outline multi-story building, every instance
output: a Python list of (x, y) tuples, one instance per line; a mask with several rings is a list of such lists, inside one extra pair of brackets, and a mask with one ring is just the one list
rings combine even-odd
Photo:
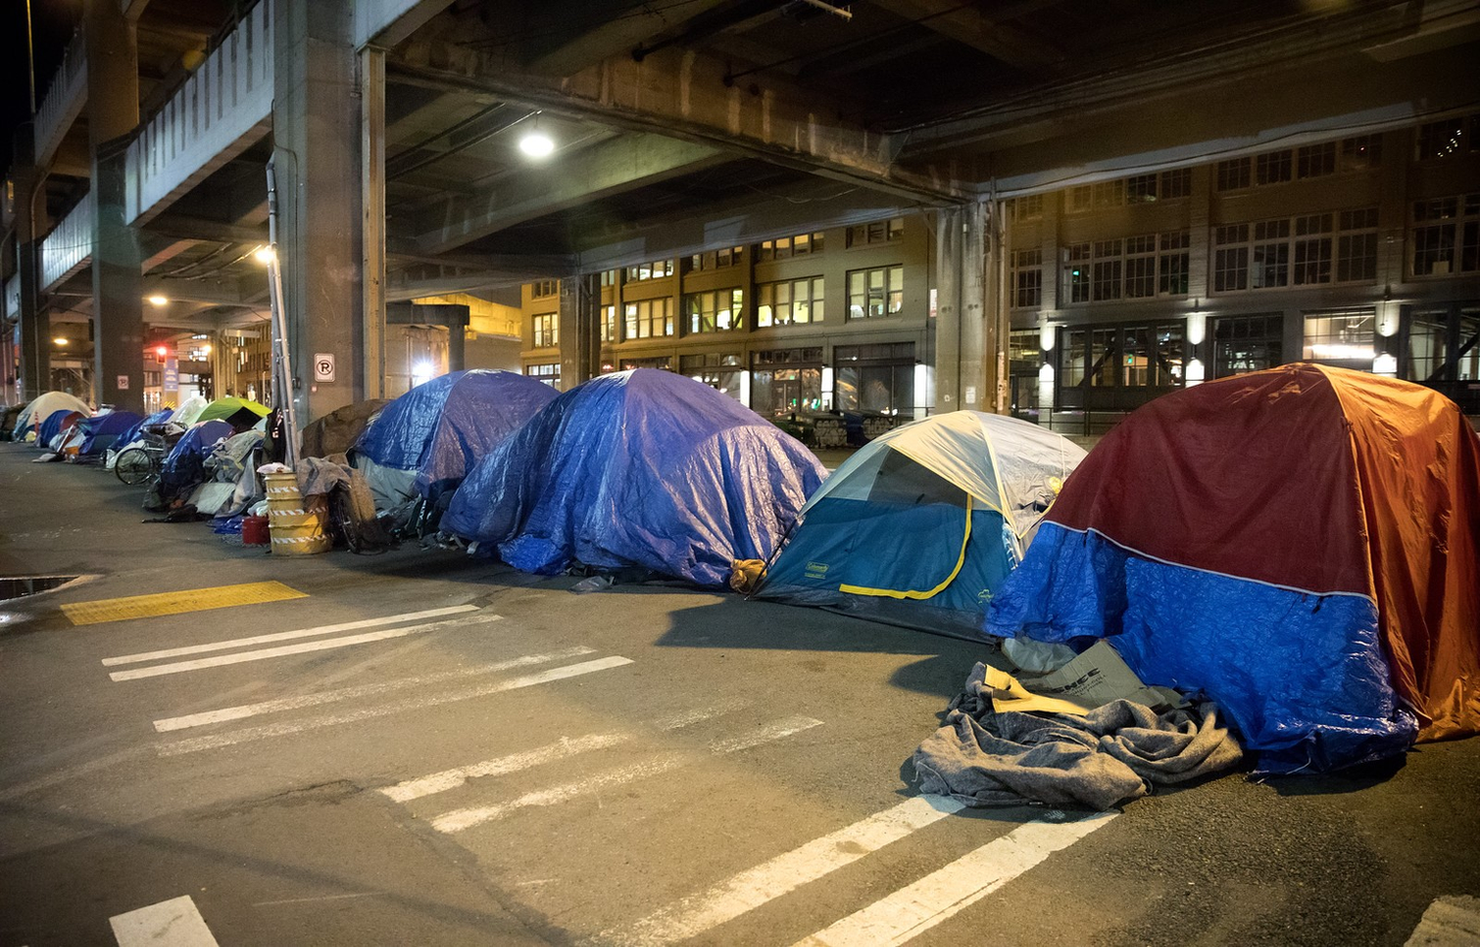
[[(1430, 384), (1480, 414), (1480, 115), (1409, 127), (1320, 140), (1009, 198), (1000, 203), (1005, 277), (991, 285), (1011, 312), (1010, 361), (1013, 411), (1066, 429), (1101, 430), (1126, 412), (1173, 388), (1304, 359)], [(909, 418), (937, 409), (929, 368), (933, 365), (934, 231), (924, 213), (642, 263), (600, 274), (600, 371), (653, 367), (682, 372), (727, 392), (768, 417), (809, 409), (834, 409)], [(561, 387), (557, 280), (525, 286), (525, 371)]]

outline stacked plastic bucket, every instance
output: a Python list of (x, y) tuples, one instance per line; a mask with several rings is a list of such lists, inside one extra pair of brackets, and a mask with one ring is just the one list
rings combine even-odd
[(272, 554), (305, 555), (326, 552), (331, 548), (331, 539), (325, 528), (325, 514), (320, 510), (306, 510), (304, 501), (300, 493), (296, 474), (292, 472), (264, 474)]

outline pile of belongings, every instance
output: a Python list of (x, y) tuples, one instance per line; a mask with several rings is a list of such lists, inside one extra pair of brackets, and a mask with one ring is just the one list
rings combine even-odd
[(980, 633), (982, 608), (1029, 547), (1038, 523), (1085, 452), (1063, 436), (1016, 418), (965, 410), (936, 415), (889, 431), (852, 454), (807, 501), (783, 549), (765, 571), (754, 596), (793, 604), (818, 606), (878, 620), (976, 639)]
[(223, 420), (210, 420), (193, 424), (172, 447), (162, 463), (158, 481), (150, 487), (143, 504), (145, 510), (156, 512), (168, 511), (187, 506), (189, 498), (197, 486), (207, 481), (205, 462), (219, 442), (236, 434), (231, 425)]
[(1480, 732), (1480, 439), (1454, 403), (1424, 386), (1314, 364), (1294, 364), (1176, 391), (1137, 409), (1100, 442), (1065, 484), (1020, 566), (1005, 581), (985, 612), (987, 634), (1074, 645), (1105, 638), (1140, 679), (1213, 699), (1265, 773), (1321, 772), (1403, 754), (1415, 742)]
[(1107, 644), (1101, 641), (1053, 673), (1022, 681), (1002, 670), (977, 663), (962, 693), (950, 703), (945, 724), (921, 744), (912, 761), (923, 792), (949, 796), (976, 807), (1032, 804), (1105, 810), (1147, 795), (1157, 787), (1188, 782), (1231, 769), (1243, 761), (1242, 749), (1211, 700), (1188, 706), (1174, 690), (1144, 686)]
[(821, 484), (825, 470), (810, 450), (729, 396), (683, 375), (655, 369), (636, 369), (598, 377), (559, 395), (522, 427), (480, 460), (453, 496), (440, 528), (524, 571), (548, 576), (570, 570), (615, 573), (646, 572), (708, 588), (725, 588), (735, 559), (768, 559), (794, 521), (807, 496)]
[(519, 373), (499, 370), (471, 370), (450, 373), (427, 381), (387, 404), (372, 417), (348, 454), (350, 465), (363, 472), (377, 509), (402, 520), (411, 518), (411, 507), (422, 501), (434, 508), (454, 490), (475, 463), (511, 435), (558, 394), (553, 388)]

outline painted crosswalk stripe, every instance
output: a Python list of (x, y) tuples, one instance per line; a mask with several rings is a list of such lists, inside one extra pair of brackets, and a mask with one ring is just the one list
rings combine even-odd
[[(381, 789), (382, 793), (397, 802), (406, 802), (462, 786), (468, 779), (502, 775), (527, 769), (586, 752), (603, 749), (633, 740), (636, 734), (611, 732), (575, 737), (563, 737), (558, 741), (530, 750), (518, 752), (412, 779)], [(743, 701), (731, 699), (718, 702), (710, 707), (687, 711), (657, 721), (657, 728), (664, 731), (678, 730), (745, 705)]]
[(457, 680), (574, 658), (594, 653), (591, 647), (578, 646), (551, 652), (524, 656), (500, 662), (394, 680), (341, 688), (316, 693), (276, 699), (158, 720), (153, 723), (157, 732), (169, 732), (279, 712), (289, 711), (346, 700), (373, 697), (411, 688), (422, 688)]
[(870, 853), (963, 809), (965, 805), (948, 797), (928, 795), (916, 797), (823, 836), (747, 870), (741, 872), (699, 894), (684, 899), (641, 920), (628, 929), (605, 931), (595, 942), (640, 947), (671, 944), (694, 937), (848, 865)]
[[(639, 780), (653, 777), (675, 769), (690, 761), (688, 757), (675, 753), (660, 756), (650, 760), (608, 771), (547, 789), (530, 792), (507, 802), (489, 806), (471, 807), (450, 811), (432, 819), (432, 827), (447, 833), (459, 832), (502, 817), (521, 808), (549, 806)], [(722, 754), (735, 752), (779, 739), (821, 725), (821, 721), (805, 717), (792, 717), (765, 726), (743, 737), (711, 744), (711, 751)]]
[(306, 597), (306, 593), (298, 591), (276, 581), (262, 582), (115, 598), (62, 605), (62, 611), (74, 625), (84, 625), (185, 613), (251, 604), (257, 604)]
[(110, 679), (117, 682), (199, 670), (285, 656), (333, 649), (406, 636), (451, 627), (465, 627), (501, 620), (499, 615), (481, 615), (472, 617), (415, 625), (329, 639), (295, 644), (146, 667), (109, 673)]
[(248, 637), (107, 658), (101, 660), (102, 665), (111, 666), (144, 662), (297, 639), (412, 621), (419, 621), (478, 610), (477, 605), (462, 605), (401, 614)]
[(317, 729), (362, 721), (451, 703), (566, 679), (632, 664), (631, 658), (610, 656), (506, 680), (484, 683), (439, 694), (413, 697), (383, 705), (335, 714), (328, 714), (304, 720), (247, 728), (226, 733), (191, 738), (155, 745), (156, 754), (163, 757), (171, 757)]
[(119, 947), (218, 947), (218, 943), (210, 931), (190, 896), (183, 896), (111, 917), (109, 922)]
[(798, 942), (794, 947), (879, 947), (902, 944), (941, 923), (1078, 840), (1103, 827), (1120, 813), (1104, 812), (1073, 822), (1034, 821), (1023, 825), (908, 886)]

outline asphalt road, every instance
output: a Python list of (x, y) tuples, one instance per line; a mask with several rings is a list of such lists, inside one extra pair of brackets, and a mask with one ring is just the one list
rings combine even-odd
[[(958, 812), (917, 797), (907, 762), (985, 647), (817, 612), (672, 587), (644, 586), (573, 595), (571, 578), (531, 578), (448, 550), (404, 548), (380, 557), (280, 557), (226, 544), (203, 524), (142, 523), (141, 495), (96, 469), (32, 464), (34, 450), (0, 444), (0, 576), (53, 573), (90, 577), (57, 591), (0, 602), (0, 946), (177, 944), (198, 945), (756, 944), (1237, 945), (1404, 945), (1436, 898), (1480, 895), (1480, 740), (1423, 746), (1399, 764), (1347, 775), (1254, 782), (1241, 773), (1145, 798), (1108, 817), (1032, 808)], [(187, 591), (187, 604), (204, 604), (206, 588), (278, 581), (302, 596), (184, 613), (75, 625), (60, 606), (144, 594)]]

